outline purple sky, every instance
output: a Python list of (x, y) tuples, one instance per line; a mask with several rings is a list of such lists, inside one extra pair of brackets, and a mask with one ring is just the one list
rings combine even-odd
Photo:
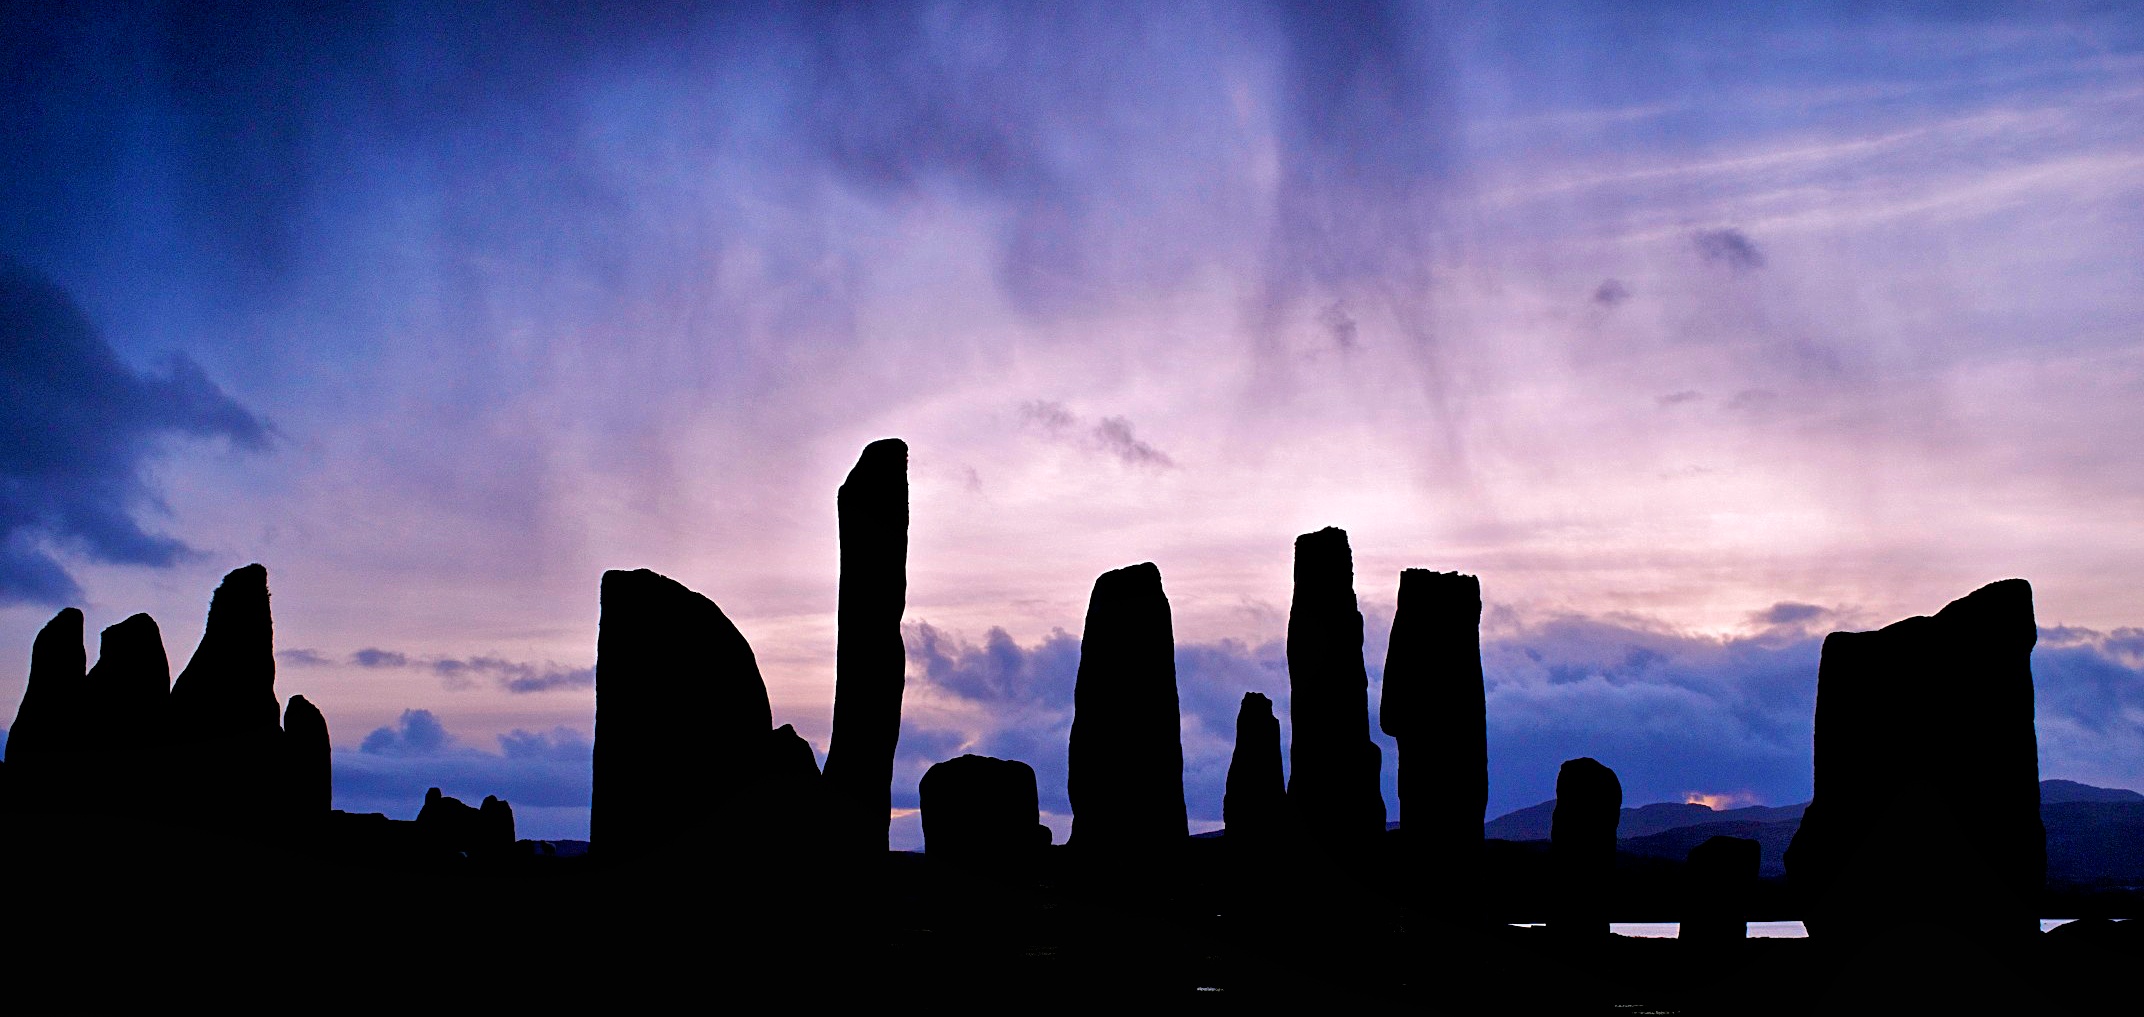
[(599, 573), (648, 566), (715, 598), (755, 645), (776, 711), (823, 751), (831, 714), (836, 486), (869, 439), (911, 443), (910, 680), (896, 803), (930, 762), (970, 750), (1027, 759), (1058, 814), (1080, 617), (1097, 574), (1154, 560), (1175, 609), (1191, 816), (1213, 825), (1240, 693), (1286, 694), (1281, 648), (1293, 536), (1329, 524), (1351, 533), (1375, 684), (1400, 568), (1460, 569), (1483, 577), (1494, 814), (1549, 798), (1561, 759), (1591, 754), (1618, 770), (1632, 803), (1712, 794), (1777, 805), (1806, 798), (1817, 640), (1924, 612), (2009, 575), (2034, 582), (2042, 776), (2144, 783), (2144, 15), (2131, 5), (1982, 5), (1925, 16), (1850, 5), (1450, 5), (879, 6), (645, 14), (638, 6), (394, 5), (288, 20), (186, 4), (123, 15), (23, 13), (0, 39), (0, 324), (0, 663), (0, 702), (18, 702), (33, 633), (63, 603), (84, 608), (92, 631), (149, 610), (181, 667), (221, 573), (254, 560), (271, 569), (283, 696), (302, 692), (329, 716), (340, 808), (413, 815), (425, 787), (512, 799), (525, 836), (584, 834)]

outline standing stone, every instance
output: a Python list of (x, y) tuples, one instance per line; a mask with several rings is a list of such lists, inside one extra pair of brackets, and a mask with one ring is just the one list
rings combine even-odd
[[(1934, 615), (1909, 618), (1873, 632), (1834, 632), (1824, 640), (1814, 724), (1814, 797), (1786, 855), (1789, 876), (1803, 902), (1810, 936), (1853, 941), (1891, 934), (1901, 922), (1914, 922), (1947, 935), (1986, 942), (2038, 932), (2036, 908), (2045, 877), (2045, 832), (2041, 822), (2030, 654), (2037, 637), (2029, 584), (2015, 578), (1985, 586)], [(1913, 794), (1922, 812), (1953, 818), (1960, 828), (1936, 851), (1898, 827), (1891, 817), (1899, 793)]]
[(1278, 721), (1269, 698), (1259, 692), (1245, 693), (1236, 722), (1235, 742), (1226, 780), (1223, 808), (1226, 840), (1236, 850), (1264, 851), (1274, 845), (1282, 834), (1285, 812), (1285, 790)]
[(102, 723), (98, 751), (105, 762), (97, 793), (110, 802), (137, 803), (154, 800), (164, 764), (164, 735), (171, 681), (169, 663), (157, 624), (148, 614), (136, 614), (102, 631), (98, 661), (88, 674), (88, 685)]
[(733, 843), (758, 836), (751, 816), (724, 810), (724, 803), (758, 800), (763, 794), (765, 746), (771, 724), (771, 708), (755, 656), (744, 637), (713, 601), (649, 570), (605, 572), (602, 582), (596, 673), (596, 724), (590, 818), (591, 852), (624, 863), (689, 851), (688, 838), (704, 832), (717, 843)]
[(1477, 577), (1409, 568), (1402, 572), (1383, 679), (1379, 718), (1382, 730), (1395, 738), (1399, 753), (1397, 779), (1409, 872), (1400, 878), (1417, 901), (1453, 917), (1470, 917), (1476, 910), (1470, 893), (1480, 859), (1487, 797), (1486, 695), (1481, 662), (1479, 630), (1482, 602)]
[(1182, 781), (1183, 759), (1171, 616), (1158, 568), (1150, 562), (1104, 573), (1094, 584), (1082, 638), (1068, 751), (1068, 796), (1074, 812), (1070, 845), (1086, 856), (1143, 854), (1178, 845), (1189, 835)]
[(83, 807), (80, 768), (85, 760), (85, 654), (83, 614), (70, 606), (59, 611), (35, 636), (25, 691), (7, 740), (5, 753), (12, 795), (17, 808), (43, 812), (75, 811)]
[(515, 823), (510, 803), (488, 794), (480, 804), (477, 815), (474, 840), (470, 848), (472, 855), (491, 857), (506, 854), (513, 846), (516, 840)]
[(1352, 560), (1345, 531), (1331, 527), (1298, 537), (1295, 548), (1294, 587), (1287, 637), (1292, 733), (1288, 801), (1298, 835), (1331, 846), (1362, 844), (1383, 833), (1386, 821), (1380, 782), (1381, 752), (1369, 738), (1367, 679), (1363, 656), (1363, 622), (1353, 590)]
[(1040, 823), (1039, 801), (1034, 771), (1026, 762), (969, 754), (930, 766), (918, 785), (926, 853), (937, 860), (961, 865), (1002, 866), (1014, 864), (1049, 845), (1052, 832)]
[(1550, 854), (1554, 893), (1549, 925), (1552, 933), (1575, 940), (1606, 936), (1610, 919), (1608, 894), (1614, 866), (1616, 835), (1622, 803), (1621, 783), (1611, 769), (1588, 757), (1563, 762), (1557, 779), (1555, 806), (1552, 816)]
[(466, 853), (478, 839), (479, 811), (457, 798), (444, 795), (439, 787), (428, 788), (424, 802), (415, 820), (417, 831), (428, 849), (436, 855), (452, 856)]
[(1738, 942), (1746, 938), (1748, 913), (1758, 881), (1762, 849), (1758, 840), (1714, 835), (1690, 850), (1684, 870), (1686, 902), (1677, 938), (1704, 947)]
[(906, 663), (900, 625), (905, 606), (907, 534), (908, 525), (907, 446), (900, 439), (884, 439), (868, 444), (837, 495), (841, 569), (838, 599), (835, 706), (823, 781), (833, 800), (835, 835), (841, 851), (878, 856), (888, 851), (893, 762), (898, 740)]
[(165, 806), (175, 815), (243, 829), (259, 824), (263, 816), (258, 804), (274, 800), (280, 788), (280, 702), (275, 692), (273, 642), (266, 568), (256, 563), (228, 573), (213, 596), (200, 645), (171, 688), (167, 732), (172, 755), (172, 777)]
[(324, 715), (301, 695), (293, 695), (284, 713), (281, 768), (283, 784), (281, 803), (290, 820), (302, 823), (323, 820), (332, 809), (332, 778), (329, 734)]
[[(814, 868), (821, 854), (827, 850), (827, 803), (824, 783), (812, 746), (787, 724), (766, 734), (767, 770), (766, 799), (759, 805), (770, 851), (769, 863), (785, 870), (802, 872)], [(877, 868), (866, 868), (862, 871), (877, 872)]]

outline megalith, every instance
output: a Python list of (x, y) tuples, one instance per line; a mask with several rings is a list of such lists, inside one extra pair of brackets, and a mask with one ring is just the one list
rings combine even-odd
[(1746, 937), (1748, 914), (1758, 882), (1762, 850), (1758, 840), (1723, 835), (1711, 837), (1689, 850), (1684, 870), (1685, 904), (1677, 937), (1684, 942), (1707, 946), (1738, 942)]
[(757, 837), (753, 816), (725, 811), (719, 803), (761, 799), (771, 708), (756, 659), (746, 639), (713, 601), (673, 580), (646, 569), (606, 571), (602, 581), (596, 669), (596, 708), (590, 824), (591, 854), (617, 861), (633, 861), (692, 849), (686, 839), (704, 833), (715, 843), (732, 843)]
[(1292, 820), (1299, 837), (1332, 847), (1365, 843), (1385, 829), (1385, 807), (1380, 784), (1381, 751), (1369, 737), (1367, 677), (1363, 654), (1363, 621), (1354, 592), (1351, 554), (1345, 531), (1330, 527), (1298, 537), (1295, 547), (1294, 588), (1286, 636), (1292, 733), (1287, 796)]
[(86, 666), (83, 612), (70, 606), (59, 611), (34, 637), (26, 686), (8, 735), (5, 753), (10, 791), (15, 807), (40, 812), (76, 811), (84, 790), (80, 769), (87, 759)]
[(88, 673), (89, 694), (95, 699), (99, 725), (98, 752), (103, 761), (97, 791), (110, 800), (132, 803), (153, 802), (159, 790), (165, 750), (164, 736), (171, 681), (169, 663), (158, 626), (149, 615), (138, 613), (102, 630), (98, 660)]
[(968, 754), (932, 765), (920, 780), (919, 795), (926, 854), (940, 862), (991, 867), (1017, 864), (1050, 844), (1051, 832), (1041, 824), (1035, 771), (1025, 762)]
[(1589, 757), (1565, 761), (1559, 771), (1551, 823), (1550, 860), (1553, 886), (1549, 928), (1560, 937), (1578, 939), (1606, 936), (1610, 919), (1608, 908), (1622, 798), (1621, 784), (1612, 769)]
[(1170, 610), (1156, 565), (1144, 563), (1103, 573), (1094, 585), (1082, 635), (1076, 682), (1074, 718), (1069, 733), (1067, 791), (1074, 814), (1069, 846), (1086, 858), (1144, 853), (1178, 845), (1188, 834), (1182, 775), (1181, 727)]
[(1397, 788), (1408, 869), (1398, 880), (1418, 902), (1452, 916), (1471, 916), (1475, 909), (1469, 893), (1480, 857), (1487, 792), (1486, 695), (1481, 662), (1479, 628), (1482, 605), (1478, 578), (1458, 573), (1408, 569), (1402, 572), (1382, 683), (1379, 726), (1397, 742)]
[(332, 809), (332, 779), (329, 732), (323, 713), (301, 695), (292, 695), (284, 712), (281, 771), (283, 786), (280, 801), (289, 818), (296, 823), (323, 820)]
[[(1788, 876), (1805, 908), (1805, 924), (1812, 938), (1863, 939), (1886, 935), (1903, 916), (1949, 935), (1987, 941), (2038, 932), (2036, 907), (2045, 876), (2045, 833), (2040, 816), (2031, 650), (2038, 639), (2029, 583), (2014, 578), (1990, 584), (1928, 616), (1912, 617), (1872, 632), (1833, 632), (1822, 645), (1814, 723), (1814, 797), (1786, 854)], [(1953, 817), (1960, 828), (1936, 851), (1891, 820), (1894, 794), (1909, 787), (1928, 814)]]
[(1279, 724), (1270, 699), (1261, 693), (1247, 692), (1242, 699), (1236, 723), (1235, 739), (1226, 781), (1223, 806), (1225, 837), (1234, 850), (1262, 851), (1273, 847), (1283, 835), (1285, 819), (1285, 793)]
[(281, 783), (281, 703), (276, 694), (272, 626), (266, 568), (254, 563), (228, 573), (212, 597), (205, 628), (193, 656), (172, 685), (167, 712), (167, 740), (172, 758), (166, 805), (173, 815), (244, 829), (265, 819), (260, 804), (276, 799)]
[(836, 843), (842, 852), (877, 856), (888, 850), (893, 762), (898, 740), (906, 661), (900, 625), (905, 606), (908, 506), (907, 447), (900, 439), (884, 439), (868, 444), (837, 494), (840, 553), (834, 714), (824, 773)]

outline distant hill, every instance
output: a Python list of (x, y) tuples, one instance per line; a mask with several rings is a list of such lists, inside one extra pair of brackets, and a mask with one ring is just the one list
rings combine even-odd
[[(1808, 803), (1776, 807), (1756, 806), (1718, 811), (1697, 803), (1655, 803), (1621, 810), (1617, 833), (1619, 838), (1645, 837), (1675, 829), (1703, 824), (1744, 822), (1763, 823), (1798, 822)], [(1555, 801), (1551, 800), (1501, 816), (1484, 825), (1484, 838), (1518, 841), (1549, 839)]]
[(2102, 788), (2071, 781), (2058, 779), (2041, 781), (2041, 805), (2076, 802), (2144, 802), (2144, 795), (2134, 790)]
[[(2144, 795), (2129, 789), (2102, 788), (2065, 780), (2042, 781), (2042, 819), (2047, 829), (2048, 875), (2050, 883), (2144, 885)], [(1681, 862), (1690, 849), (1713, 835), (1726, 835), (1758, 840), (1761, 875), (1784, 876), (1783, 857), (1808, 803), (1777, 807), (1750, 807), (1717, 811), (1695, 803), (1657, 803), (1622, 810), (1618, 831), (1618, 850), (1633, 855)], [(1549, 838), (1554, 801), (1548, 801), (1498, 817), (1484, 825), (1484, 837), (1512, 841), (1541, 841)], [(1912, 822), (1911, 808), (1904, 808), (1905, 818)], [(1943, 834), (1944, 830), (1930, 829), (1930, 836)]]

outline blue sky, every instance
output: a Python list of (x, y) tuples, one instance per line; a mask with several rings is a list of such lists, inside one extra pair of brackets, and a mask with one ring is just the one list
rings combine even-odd
[[(1902, 12), (1856, 5), (1150, 5), (1053, 9), (931, 4), (694, 11), (384, 4), (286, 19), (200, 5), (26, 15), (0, 45), (10, 102), (0, 112), (0, 256), (6, 259), (0, 659), (26, 662), (34, 631), (63, 603), (83, 607), (93, 630), (146, 609), (183, 662), (220, 574), (254, 560), (271, 569), (283, 694), (303, 693), (329, 716), (342, 807), (412, 813), (430, 782), (474, 799), (509, 788), (543, 834), (570, 835), (591, 723), (597, 579), (605, 568), (653, 567), (715, 598), (755, 645), (777, 713), (823, 751), (831, 709), (835, 487), (866, 441), (893, 434), (912, 445), (911, 670), (901, 781), (963, 749), (1026, 757), (1059, 802), (1072, 647), (1093, 578), (1136, 560), (1159, 564), (1176, 614), (1193, 819), (1214, 820), (1236, 697), (1286, 692), (1277, 660), (1293, 536), (1329, 524), (1351, 531), (1375, 677), (1399, 568), (1460, 569), (1483, 577), (1495, 812), (1549, 798), (1556, 761), (1591, 754), (1616, 767), (1634, 801), (1723, 794), (1776, 804), (1806, 796), (1815, 639), (1923, 612), (2008, 575), (2032, 579), (2044, 638), (2036, 656), (2044, 776), (2137, 786), (2144, 762), (2137, 626), (2144, 625), (2144, 345), (2144, 18), (2125, 5), (1956, 5)], [(0, 701), (20, 696), (21, 668), (0, 671)]]

